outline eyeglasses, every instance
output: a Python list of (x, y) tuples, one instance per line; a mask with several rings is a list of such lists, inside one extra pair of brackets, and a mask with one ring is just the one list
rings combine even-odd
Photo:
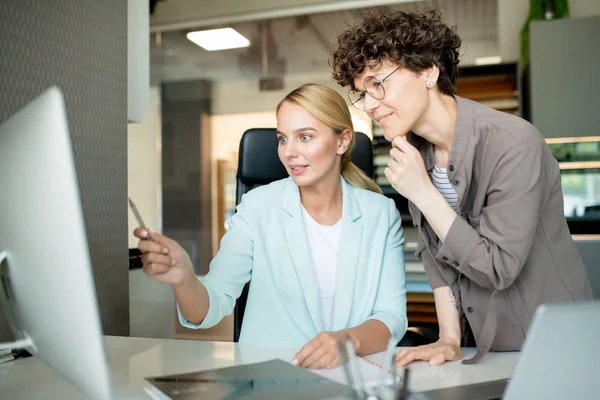
[(355, 89), (351, 89), (348, 93), (348, 97), (352, 105), (353, 105), (358, 109), (364, 111), (364, 99), (366, 94), (368, 94), (373, 98), (377, 100), (382, 100), (385, 96), (385, 90), (383, 84), (384, 81), (388, 78), (401, 67), (399, 65), (396, 69), (380, 80), (377, 79), (373, 76), (368, 76), (364, 78), (363, 83), (365, 89), (364, 93)]

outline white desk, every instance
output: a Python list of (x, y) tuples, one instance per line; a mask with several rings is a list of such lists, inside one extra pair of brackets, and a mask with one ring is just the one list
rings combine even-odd
[[(143, 390), (145, 377), (205, 370), (278, 358), (289, 361), (298, 349), (248, 346), (229, 342), (211, 342), (119, 337), (107, 336), (106, 345), (116, 399), (150, 399)], [(490, 353), (477, 365), (463, 365), (459, 362), (453, 362), (434, 368), (423, 362), (417, 362), (410, 365), (411, 371), (409, 391), (422, 391), (507, 378), (511, 375), (519, 353)], [(0, 399), (81, 399), (85, 398), (78, 390), (34, 357), (0, 365)], [(366, 357), (379, 363), (382, 357), (380, 353)], [(474, 355), (474, 349), (466, 349), (465, 355)]]

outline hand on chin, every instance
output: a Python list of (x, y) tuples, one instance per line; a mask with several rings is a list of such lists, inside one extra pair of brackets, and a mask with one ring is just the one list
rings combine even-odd
[(395, 137), (402, 136), (406, 136), (410, 130), (407, 130), (406, 126), (398, 126), (402, 124), (387, 123), (384, 127), (380, 127), (382, 128), (384, 138), (391, 143)]
[(396, 137), (404, 137), (409, 133), (397, 130), (384, 130), (384, 137), (387, 141), (391, 143)]

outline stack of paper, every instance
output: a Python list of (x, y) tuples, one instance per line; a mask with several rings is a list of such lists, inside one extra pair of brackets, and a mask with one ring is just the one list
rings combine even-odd
[[(378, 364), (372, 362), (362, 357), (357, 357), (360, 372), (362, 379), (366, 386), (374, 386), (380, 384), (382, 377), (382, 367)], [(343, 366), (332, 369), (311, 369), (312, 372), (330, 380), (346, 385), (348, 384)], [(391, 377), (391, 375), (388, 371), (386, 377)]]
[(11, 349), (7, 349), (5, 350), (0, 350), (0, 364), (14, 360), (14, 354), (13, 354)]

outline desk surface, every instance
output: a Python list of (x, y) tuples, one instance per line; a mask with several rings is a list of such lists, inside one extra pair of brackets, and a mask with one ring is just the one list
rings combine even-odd
[[(290, 362), (297, 349), (288, 347), (257, 347), (228, 342), (211, 342), (119, 337), (106, 336), (105, 340), (116, 399), (150, 399), (143, 390), (145, 377), (205, 370), (279, 358)], [(430, 390), (507, 378), (511, 375), (519, 353), (490, 353), (477, 365), (463, 365), (459, 362), (452, 362), (433, 368), (423, 362), (417, 362), (410, 365), (411, 371), (409, 390), (414, 391)], [(0, 398), (31, 399), (85, 399), (81, 393), (35, 357), (24, 359), (0, 365)], [(379, 353), (366, 357), (380, 363), (383, 354)], [(465, 349), (465, 355), (474, 355), (474, 349)]]

